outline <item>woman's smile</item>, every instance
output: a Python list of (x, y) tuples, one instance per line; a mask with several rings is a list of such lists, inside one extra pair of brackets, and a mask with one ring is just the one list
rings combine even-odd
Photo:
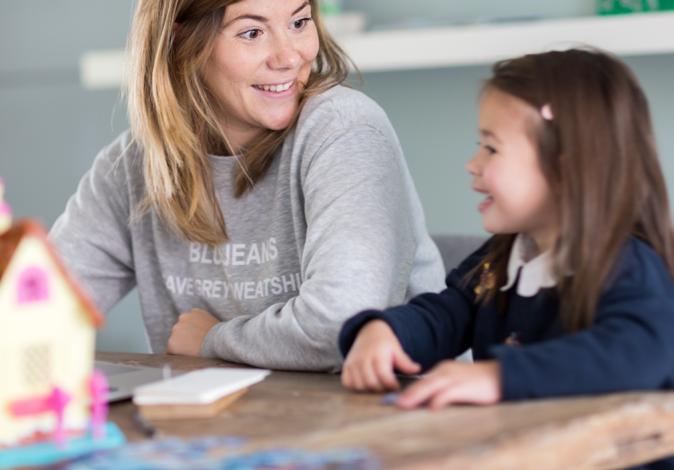
[(270, 98), (284, 98), (290, 96), (294, 96), (297, 92), (296, 80), (292, 78), (292, 80), (280, 83), (274, 84), (254, 85), (252, 86), (256, 91), (260, 93), (264, 96)]

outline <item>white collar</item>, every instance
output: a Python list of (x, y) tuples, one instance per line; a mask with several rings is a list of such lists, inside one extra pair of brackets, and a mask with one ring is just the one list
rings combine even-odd
[(518, 270), (519, 272), (519, 279), (517, 283), (517, 293), (523, 297), (531, 297), (537, 294), (540, 289), (555, 286), (557, 282), (551, 270), (551, 252), (547, 251), (538, 255), (533, 258), (529, 256), (535, 248), (535, 241), (524, 235), (518, 234), (513, 244), (510, 254), (507, 270), (507, 283), (500, 290), (505, 291), (511, 288), (515, 283), (518, 278)]

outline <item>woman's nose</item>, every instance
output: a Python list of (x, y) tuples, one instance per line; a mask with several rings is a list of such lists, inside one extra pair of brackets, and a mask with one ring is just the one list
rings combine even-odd
[(301, 63), (301, 55), (297, 46), (293, 40), (287, 37), (283, 37), (276, 40), (268, 61), (270, 68), (283, 70), (286, 69), (296, 69)]

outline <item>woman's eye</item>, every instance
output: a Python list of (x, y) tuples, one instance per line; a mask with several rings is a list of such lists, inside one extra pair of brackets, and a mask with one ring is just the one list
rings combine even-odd
[(251, 29), (240, 34), (239, 36), (245, 39), (249, 40), (253, 40), (259, 37), (262, 33), (263, 32), (259, 29)]
[(307, 18), (304, 18), (293, 21), (293, 25), (294, 29), (299, 30), (303, 29), (306, 25), (309, 22), (313, 19), (309, 17), (305, 17)]

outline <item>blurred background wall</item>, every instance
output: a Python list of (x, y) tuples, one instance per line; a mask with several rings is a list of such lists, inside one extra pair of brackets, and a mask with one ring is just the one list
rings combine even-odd
[[(97, 152), (127, 127), (126, 107), (118, 89), (86, 90), (79, 81), (78, 60), (85, 51), (123, 48), (135, 1), (128, 0), (0, 0), (0, 173), (7, 185), (6, 200), (11, 203), (16, 217), (35, 217), (49, 227), (63, 209), (83, 173), (89, 168)], [(430, 233), (482, 234), (477, 208), (478, 197), (472, 194), (464, 165), (476, 147), (477, 92), (481, 80), (488, 76), (489, 68), (485, 65), (422, 70), (366, 73), (360, 87), (386, 110), (398, 133), (424, 206)], [(564, 2), (474, 0), (469, 2), (386, 0), (344, 0), (344, 8), (366, 12), (369, 26), (375, 28), (423, 21), (428, 18), (445, 19), (534, 16), (554, 18), (591, 15), (595, 9), (593, 0), (568, 0)], [(636, 72), (650, 100), (661, 156), (669, 187), (674, 183), (674, 54), (653, 56), (631, 57), (625, 60)], [(109, 314), (106, 327), (99, 336), (97, 349), (112, 351), (145, 351), (147, 347), (135, 297), (134, 292)]]

